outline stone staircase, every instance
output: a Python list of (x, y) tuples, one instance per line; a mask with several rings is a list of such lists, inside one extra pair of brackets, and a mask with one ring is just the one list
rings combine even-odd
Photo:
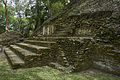
[(26, 41), (19, 43), (14, 44), (16, 45), (10, 45), (9, 47), (5, 47), (4, 52), (7, 57), (7, 58), (13, 69), (22, 68), (28, 67), (43, 66), (48, 64), (51, 60), (50, 52), (51, 50), (50, 45), (51, 47), (54, 43), (55, 45), (55, 42), (42, 41), (32, 40), (24, 40)]
[[(52, 60), (55, 60), (53, 56), (51, 56), (55, 54), (56, 53), (52, 52), (52, 46), (56, 44), (56, 42), (54, 41), (47, 41), (43, 39), (39, 40), (41, 39), (37, 40), (37, 37), (35, 41), (35, 39), (31, 40), (27, 40), (29, 39), (22, 41), (24, 42), (18, 43), (17, 43), (14, 45), (10, 45), (9, 47), (5, 47), (4, 52), (8, 60), (8, 61), (13, 69), (24, 68), (37, 67), (49, 65), (52, 62), (57, 62)], [(63, 62), (61, 62), (63, 66), (69, 66), (69, 64), (64, 54), (60, 54), (60, 57), (62, 57)]]
[(25, 62), (12, 51), (8, 48), (5, 48), (5, 54), (7, 58), (13, 69), (19, 68), (23, 68), (25, 66)]
[[(75, 71), (80, 71), (88, 69), (92, 66), (92, 67), (97, 69), (104, 70), (104, 69), (108, 70), (108, 72), (114, 72), (114, 74), (120, 74), (118, 71), (120, 68), (119, 62), (120, 50), (118, 49), (114, 49), (113, 47), (115, 46), (108, 45), (104, 46), (106, 45), (100, 46), (104, 48), (105, 48), (105, 52), (107, 49), (111, 49), (111, 51), (106, 54), (106, 52), (101, 54), (93, 52), (95, 51), (92, 52), (96, 54), (92, 54), (86, 53), (87, 48), (84, 49), (80, 48), (77, 52), (74, 50), (74, 45), (71, 45), (71, 42), (69, 44), (65, 44), (68, 43), (70, 39), (70, 41), (79, 41), (81, 43), (79, 44), (84, 44), (87, 46), (85, 42), (87, 40), (92, 40), (92, 38), (90, 37), (42, 37), (37, 37), (35, 38), (27, 39), (20, 43), (17, 43), (4, 48), (4, 52), (9, 63), (13, 69), (25, 68), (38, 67), (45, 66), (49, 66), (55, 68), (59, 70), (64, 71), (67, 73)], [(59, 41), (57, 43), (58, 38), (60, 39), (58, 40), (63, 40), (59, 43)], [(96, 46), (95, 50), (97, 50), (98, 46), (96, 45), (94, 46)], [(63, 42), (64, 40), (65, 38), (65, 42)], [(115, 66), (113, 65), (114, 63), (115, 65)], [(82, 47), (81, 45), (78, 46), (80, 46)], [(66, 40), (67, 38), (67, 42)], [(76, 44), (78, 44), (77, 42)], [(60, 44), (62, 45), (59, 45)], [(112, 71), (111, 70), (112, 68)]]

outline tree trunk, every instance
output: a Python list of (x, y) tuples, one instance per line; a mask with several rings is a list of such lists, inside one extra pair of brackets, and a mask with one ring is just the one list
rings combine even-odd
[(5, 11), (6, 9), (5, 13), (6, 19), (5, 30), (7, 33), (8, 29), (8, 13), (7, 4), (5, 0), (3, 0), (3, 2), (5, 6)]
[(34, 31), (38, 28), (39, 24), (39, 13), (40, 15), (39, 6), (39, 0), (36, 0), (36, 10), (37, 8), (36, 12), (36, 16), (37, 16), (35, 20), (35, 22), (36, 22)]

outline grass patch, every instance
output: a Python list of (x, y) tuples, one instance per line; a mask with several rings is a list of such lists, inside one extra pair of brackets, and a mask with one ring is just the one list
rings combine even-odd
[(75, 73), (67, 74), (64, 72), (62, 72), (60, 71), (47, 66), (42, 67), (30, 68), (24, 69), (12, 70), (10, 66), (7, 62), (6, 58), (5, 57), (1, 52), (0, 54), (0, 80), (120, 80), (120, 78), (113, 76), (103, 73), (96, 72), (95, 74), (87, 73)]

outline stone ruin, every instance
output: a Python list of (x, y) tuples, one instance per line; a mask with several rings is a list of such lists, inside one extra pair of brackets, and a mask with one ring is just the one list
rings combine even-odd
[[(92, 67), (103, 70), (104, 71), (111, 72), (116, 74), (120, 74), (120, 45), (119, 47), (120, 43), (120, 29), (119, 31), (120, 25), (120, 1), (118, 0), (103, 0), (105, 1), (97, 0), (87, 0), (81, 1), (83, 0), (76, 1), (78, 0), (73, 0), (73, 2), (67, 6), (66, 6), (64, 10), (57, 14), (56, 16), (49, 19), (44, 23), (40, 29), (41, 30), (36, 31), (37, 35), (39, 36), (54, 37), (78, 37), (78, 39), (77, 41), (73, 39), (74, 40), (66, 40), (62, 39), (63, 42), (60, 43), (61, 47), (65, 53), (65, 54), (72, 65), (74, 65), (78, 66), (76, 71), (78, 71), (85, 68), (85, 69), (88, 68), (89, 63), (90, 65), (93, 64)], [(80, 37), (89, 37), (93, 38), (86, 44), (85, 45), (86, 41), (84, 43), (80, 43), (79, 38)], [(86, 51), (86, 52), (82, 54), (88, 59), (83, 58), (83, 59), (85, 63), (83, 63), (84, 66), (82, 67), (82, 62), (79, 61), (82, 59), (78, 57), (81, 56), (82, 52)], [(83, 45), (84, 47), (84, 49), (80, 49), (82, 48)], [(82, 45), (81, 47), (79, 46)], [(85, 50), (88, 49), (87, 51)], [(73, 62), (70, 61), (72, 61), (73, 59)], [(75, 49), (75, 53), (74, 51)]]
[(57, 66), (56, 65), (52, 63), (57, 63), (65, 67), (69, 68), (74, 72), (78, 71), (77, 72), (91, 68), (99, 69), (116, 75), (120, 76), (120, 1), (118, 0), (74, 0), (64, 8), (61, 12), (50, 18), (39, 28), (36, 30), (33, 37), (28, 39), (23, 41), (25, 42), (17, 43), (14, 45), (10, 45), (9, 47), (5, 48), (5, 53), (9, 62), (12, 66), (14, 69), (18, 68), (42, 66), (48, 65), (51, 66), (51, 62), (53, 67)]

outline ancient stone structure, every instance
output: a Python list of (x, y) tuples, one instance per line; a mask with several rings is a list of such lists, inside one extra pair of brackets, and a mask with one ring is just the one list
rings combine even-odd
[(11, 44), (14, 44), (21, 41), (23, 36), (23, 35), (15, 31), (10, 30), (10, 31), (0, 34), (0, 45), (7, 46)]
[[(109, 18), (114, 18), (119, 19), (120, 14), (119, 13), (120, 9), (120, 5), (118, 4), (120, 4), (119, 0), (106, 0), (102, 1), (98, 0), (94, 1), (95, 0), (88, 0), (90, 1), (86, 0), (82, 1), (83, 0), (76, 1), (78, 0), (73, 0), (73, 2), (67, 6), (66, 6), (64, 10), (59, 13), (55, 16), (54, 16), (46, 21), (42, 26), (41, 29), (43, 31), (39, 31), (38, 29), (38, 36), (41, 32), (41, 34), (46, 35), (56, 34), (56, 36), (59, 36), (60, 33), (64, 35), (67, 35), (68, 37), (67, 32), (68, 34), (70, 33), (74, 33), (72, 34), (77, 33), (75, 34), (81, 36), (80, 34), (86, 35), (87, 34), (92, 35), (92, 31), (93, 32), (95, 31), (90, 29), (95, 29), (93, 22), (97, 22), (96, 20), (103, 22), (104, 21), (100, 21), (105, 19), (109, 20)], [(75, 30), (73, 29), (76, 28)]]
[(47, 20), (35, 33), (36, 36), (31, 39), (27, 40), (25, 40), (21, 43), (17, 43), (16, 45), (10, 45), (10, 47), (6, 48), (5, 49), (5, 53), (9, 61), (13, 68), (28, 67), (42, 66), (47, 65), (51, 65), (50, 62), (58, 63), (73, 70), (74, 71), (78, 71), (85, 70), (92, 67), (104, 71), (118, 75), (120, 75), (120, 23), (120, 1), (118, 0), (74, 0), (69, 4), (59, 13)]

